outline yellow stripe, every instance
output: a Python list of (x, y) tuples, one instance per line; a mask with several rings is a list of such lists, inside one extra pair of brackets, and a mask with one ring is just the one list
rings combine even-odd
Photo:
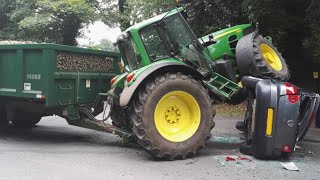
[(267, 115), (267, 121), (266, 134), (267, 136), (271, 136), (272, 135), (273, 123), (274, 110), (272, 108), (268, 108)]
[(226, 32), (218, 35), (214, 37), (216, 38), (214, 39), (217, 39), (224, 36), (232, 33), (235, 32), (239, 33), (241, 30), (241, 28), (239, 28), (229, 31)]

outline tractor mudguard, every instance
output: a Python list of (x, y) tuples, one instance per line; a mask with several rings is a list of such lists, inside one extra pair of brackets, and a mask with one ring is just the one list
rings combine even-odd
[(240, 39), (236, 47), (236, 53), (237, 63), (240, 73), (244, 73), (244, 74), (248, 72), (254, 71), (256, 70), (249, 69), (250, 65), (251, 61), (248, 61), (248, 59), (250, 60), (255, 58), (254, 56), (253, 43), (255, 35), (259, 32), (255, 31), (247, 35)]
[(126, 72), (117, 76), (116, 77), (116, 81), (112, 84), (111, 89), (118, 87), (124, 88), (124, 84), (126, 77), (128, 74), (128, 72)]
[(127, 81), (125, 85), (125, 86), (122, 93), (121, 92), (120, 101), (120, 106), (123, 107), (128, 105), (133, 95), (141, 83), (143, 83), (146, 78), (150, 75), (154, 73), (165, 72), (173, 71), (176, 72), (189, 72), (187, 73), (193, 75), (195, 79), (201, 79), (202, 77), (201, 73), (187, 65), (180, 62), (164, 62), (166, 63), (162, 63), (155, 65), (151, 66), (145, 70), (140, 74), (135, 79), (134, 83), (130, 86), (129, 87)]

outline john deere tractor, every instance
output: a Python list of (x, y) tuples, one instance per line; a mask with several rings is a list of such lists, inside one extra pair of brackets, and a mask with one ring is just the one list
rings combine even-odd
[(185, 158), (194, 155), (205, 146), (205, 142), (211, 137), (211, 131), (215, 124), (213, 120), (215, 115), (214, 104), (224, 101), (230, 101), (240, 95), (244, 93), (239, 93), (243, 88), (239, 83), (242, 76), (249, 75), (264, 78), (274, 78), (282, 80), (288, 79), (288, 70), (284, 60), (268, 39), (262, 37), (248, 24), (233, 27), (213, 33), (201, 38), (197, 38), (189, 26), (185, 17), (185, 12), (183, 8), (178, 8), (132, 26), (123, 32), (117, 41), (124, 63), (124, 73), (115, 77), (111, 81), (111, 89), (108, 93), (109, 97), (110, 113), (113, 126), (133, 134), (135, 141), (155, 157), (172, 160)]

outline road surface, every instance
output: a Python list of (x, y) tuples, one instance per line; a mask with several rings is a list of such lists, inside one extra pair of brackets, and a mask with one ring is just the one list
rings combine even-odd
[(172, 161), (156, 161), (147, 153), (137, 145), (131, 144), (122, 144), (120, 139), (112, 135), (101, 132), (71, 126), (67, 125), (66, 121), (59, 117), (45, 117), (33, 130), (24, 130), (10, 129), (9, 132), (0, 134), (0, 180), (31, 179), (39, 179), (43, 180), (50, 179), (66, 180), (79, 179), (158, 179), (274, 179), (320, 179), (320, 165), (319, 161), (320, 157), (319, 149), (320, 145), (320, 131), (316, 129), (312, 129), (306, 137), (304, 142), (299, 143), (299, 148), (291, 158), (281, 160), (281, 162), (291, 161), (295, 163), (300, 170), (299, 172), (288, 171), (282, 168), (280, 161), (262, 161), (254, 159), (248, 156), (253, 161), (225, 161), (226, 156), (243, 156), (239, 152), (238, 147), (241, 142), (241, 133), (234, 128), (235, 122), (241, 118), (219, 117), (216, 117), (216, 126), (213, 131), (214, 137), (210, 139), (207, 147), (201, 151), (199, 155), (191, 159)]

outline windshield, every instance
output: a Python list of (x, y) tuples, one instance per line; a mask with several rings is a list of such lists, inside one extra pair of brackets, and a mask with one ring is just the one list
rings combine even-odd
[(153, 61), (155, 61), (166, 57), (170, 57), (171, 51), (169, 45), (165, 39), (161, 34), (159, 30), (156, 26), (155, 24), (144, 29), (140, 32), (140, 36), (142, 40), (146, 50), (148, 52), (150, 60)]
[(171, 41), (171, 43), (178, 43), (180, 46), (185, 47), (193, 43), (195, 43), (197, 42), (197, 38), (194, 36), (192, 31), (191, 31), (181, 15), (178, 13), (176, 14), (168, 17), (163, 20), (164, 25), (164, 29), (168, 35)]
[(140, 31), (140, 36), (147, 51), (149, 55), (150, 61), (156, 61), (173, 55), (177, 55), (183, 58), (185, 58), (202, 67), (204, 66), (203, 61), (204, 60), (203, 49), (201, 45), (196, 37), (188, 25), (183, 18), (180, 13), (176, 13), (176, 14), (166, 17), (160, 22), (147, 27)]

